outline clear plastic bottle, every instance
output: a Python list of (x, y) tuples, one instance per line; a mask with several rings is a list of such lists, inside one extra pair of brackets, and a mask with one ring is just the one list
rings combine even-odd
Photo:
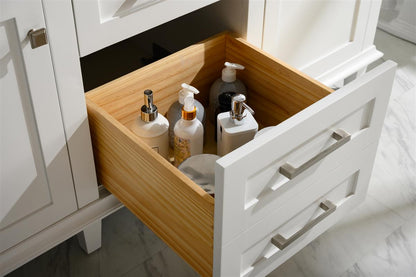
[(210, 92), (209, 100), (208, 117), (210, 121), (216, 125), (217, 115), (221, 112), (229, 111), (229, 105), (226, 106), (226, 110), (221, 106), (219, 97), (224, 93), (228, 94), (231, 98), (235, 94), (240, 94), (247, 95), (247, 91), (245, 86), (243, 82), (236, 78), (236, 70), (243, 70), (244, 66), (235, 63), (225, 62), (225, 67), (222, 71), (222, 77), (216, 80), (211, 87)]
[[(194, 87), (190, 85), (183, 83), (181, 89), (178, 94), (178, 100), (170, 106), (168, 111), (166, 115), (169, 122), (169, 144), (172, 149), (174, 146), (174, 127), (177, 121), (181, 119), (182, 109), (184, 105), (184, 101), (185, 97), (192, 94), (195, 95), (200, 92)], [(202, 104), (194, 98), (194, 103), (196, 107), (196, 117), (203, 125), (205, 127), (206, 116), (205, 115), (205, 110)]]
[(193, 94), (192, 94), (185, 97), (184, 102), (184, 106), (182, 109), (182, 118), (175, 124), (174, 129), (174, 159), (175, 157), (174, 165), (178, 166), (185, 160), (189, 157), (195, 155), (202, 154), (203, 150), (203, 142), (204, 130), (202, 124), (196, 117), (196, 108), (194, 104)]
[(131, 126), (131, 130), (153, 149), (166, 159), (168, 159), (169, 152), (169, 148), (168, 133), (169, 123), (167, 119), (162, 115), (158, 114), (158, 109), (153, 103), (153, 92), (150, 90), (144, 90), (144, 103), (146, 104), (141, 107), (141, 114)]

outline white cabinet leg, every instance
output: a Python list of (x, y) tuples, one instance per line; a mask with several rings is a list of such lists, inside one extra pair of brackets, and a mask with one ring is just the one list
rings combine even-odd
[(100, 219), (96, 221), (95, 221), (87, 226), (84, 230), (77, 235), (78, 241), (81, 247), (88, 255), (101, 247), (101, 229), (102, 231), (101, 219)]

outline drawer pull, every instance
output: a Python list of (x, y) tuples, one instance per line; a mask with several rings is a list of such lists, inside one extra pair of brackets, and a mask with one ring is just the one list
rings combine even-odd
[(301, 173), (306, 170), (325, 157), (340, 147), (351, 139), (351, 135), (343, 130), (339, 129), (332, 133), (332, 138), (338, 141), (333, 144), (326, 149), (319, 153), (303, 164), (296, 168), (287, 162), (279, 168), (279, 172), (283, 175), (289, 179), (292, 179)]
[(304, 227), (289, 238), (287, 239), (282, 236), (283, 235), (278, 234), (273, 237), (272, 236), (271, 243), (277, 247), (281, 250), (285, 248), (298, 238), (304, 234), (316, 225), (327, 217), (336, 210), (337, 206), (330, 201), (326, 200), (320, 203), (320, 208), (326, 211), (305, 225)]

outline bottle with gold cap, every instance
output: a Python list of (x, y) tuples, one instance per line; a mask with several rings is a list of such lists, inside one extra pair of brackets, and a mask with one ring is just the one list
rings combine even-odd
[(144, 103), (146, 104), (141, 107), (141, 114), (136, 120), (131, 127), (131, 130), (138, 136), (155, 151), (168, 160), (169, 148), (169, 140), (168, 136), (169, 122), (163, 115), (159, 114), (156, 105), (153, 104), (153, 92), (150, 90), (144, 90)]
[(195, 155), (202, 154), (203, 150), (203, 143), (204, 131), (202, 123), (197, 119), (196, 114), (196, 108), (194, 102), (193, 93), (185, 97), (184, 101), (184, 105), (182, 109), (182, 118), (178, 121), (176, 123), (174, 127), (174, 150), (175, 166), (178, 166), (185, 160), (189, 157)]
[[(191, 94), (195, 95), (199, 93), (198, 89), (192, 86), (185, 83), (180, 84), (182, 88), (178, 94), (178, 101), (172, 104), (168, 110), (166, 116), (169, 122), (169, 146), (173, 148), (174, 146), (174, 127), (177, 121), (181, 119), (182, 109), (184, 105), (184, 101), (185, 97)], [(196, 115), (198, 120), (205, 126), (205, 110), (202, 104), (194, 98), (194, 104), (196, 107)]]

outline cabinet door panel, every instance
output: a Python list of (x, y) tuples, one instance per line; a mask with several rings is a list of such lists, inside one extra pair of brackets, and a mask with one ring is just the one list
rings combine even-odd
[[(316, 0), (312, 1), (300, 0), (295, 1), (279, 0), (265, 0), (266, 4), (264, 26), (263, 42), (262, 46), (264, 50), (270, 53), (306, 73), (320, 80), (325, 78), (326, 73), (335, 69), (340, 65), (359, 55), (364, 55), (368, 59), (378, 59), (382, 54), (376, 50), (372, 44), (375, 27), (371, 23), (376, 20), (377, 14), (373, 11), (379, 11), (380, 1), (371, 1), (349, 0), (338, 1)], [(362, 67), (367, 65), (362, 63)], [(358, 70), (362, 68), (354, 68)]]
[(17, 243), (60, 219), (76, 209), (76, 205), (73, 185), (61, 116), (55, 83), (49, 46), (45, 45), (33, 50), (26, 35), (30, 29), (46, 27), (43, 18), (41, 0), (20, 2), (15, 1), (1, 2), (0, 7), (2, 14), (0, 18), (0, 63), (1, 67), (0, 76), (0, 123), (0, 149), (1, 153), (0, 164), (0, 252), (5, 250)]
[[(10, 48), (4, 48), (8, 54), (7, 58), (11, 61), (3, 67), (1, 102), (1, 183), (2, 185), (0, 218), (1, 222), (1, 228), (10, 224), (27, 214), (26, 208), (29, 210), (35, 210), (47, 204), (51, 201), (47, 184), (44, 159), (42, 153), (33, 110), (25, 76), (25, 71), (22, 62), (22, 57), (17, 32), (16, 23), (13, 18), (2, 23), (0, 30), (0, 36), (3, 41), (9, 41)], [(30, 202), (19, 210), (13, 210), (14, 205), (29, 187), (37, 187), (36, 193), (41, 191), (37, 202)]]

